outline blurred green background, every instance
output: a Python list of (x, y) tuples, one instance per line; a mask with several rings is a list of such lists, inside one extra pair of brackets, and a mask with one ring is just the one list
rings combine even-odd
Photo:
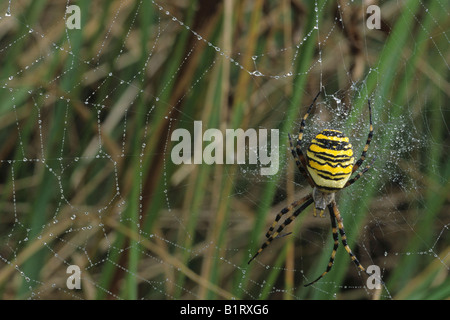
[[(73, 1), (80, 9), (80, 29), (68, 29), (66, 22), (74, 13), (66, 13), (67, 1), (11, 1), (0, 3), (0, 298), (5, 299), (376, 299), (446, 299), (450, 298), (449, 262), (450, 139), (449, 74), (449, 8), (445, 1), (370, 1), (381, 8), (381, 29), (369, 29), (365, 22), (370, 15), (360, 1), (253, 1), (169, 0)], [(264, 240), (264, 234), (279, 210), (311, 190), (298, 171), (288, 149), (287, 133), (297, 133), (301, 118), (319, 89), (323, 92), (307, 123), (305, 142), (326, 125), (346, 131), (359, 157), (368, 133), (367, 99), (372, 99), (375, 135), (367, 159), (376, 158), (373, 168), (357, 183), (339, 194), (338, 204), (345, 223), (349, 244), (364, 266), (379, 265), (385, 285), (380, 291), (366, 288), (366, 275), (359, 273), (341, 245), (331, 272), (313, 287), (302, 287), (324, 271), (333, 247), (329, 219), (314, 218), (310, 207), (285, 231), (293, 234), (274, 241), (250, 266), (246, 263)], [(176, 165), (171, 161), (172, 131), (184, 127), (192, 133), (194, 120), (202, 121), (204, 128), (280, 129), (280, 170), (276, 176), (260, 176), (260, 165)], [(78, 265), (81, 270), (81, 290), (70, 290), (66, 285), (68, 265)]]

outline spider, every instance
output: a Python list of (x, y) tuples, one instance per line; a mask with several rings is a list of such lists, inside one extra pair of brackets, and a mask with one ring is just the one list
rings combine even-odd
[[(279, 237), (284, 228), (288, 225), (305, 209), (314, 202), (314, 217), (318, 209), (320, 213), (320, 217), (324, 217), (324, 210), (328, 208), (330, 215), (334, 244), (330, 259), (325, 271), (315, 280), (305, 285), (305, 287), (317, 282), (331, 270), (339, 244), (338, 229), (343, 244), (351, 259), (356, 265), (358, 269), (370, 275), (360, 263), (348, 245), (343, 222), (335, 200), (335, 193), (355, 183), (372, 165), (373, 161), (351, 179), (352, 174), (356, 172), (364, 161), (373, 135), (373, 130), (370, 100), (368, 100), (370, 129), (366, 143), (359, 160), (354, 163), (353, 150), (348, 138), (341, 131), (330, 129), (322, 130), (311, 142), (306, 152), (306, 159), (301, 149), (301, 145), (306, 121), (321, 92), (319, 92), (308, 109), (302, 120), (298, 135), (296, 146), (294, 147), (291, 136), (289, 134), (290, 149), (299, 170), (313, 189), (312, 193), (299, 200), (295, 201), (283, 209), (277, 215), (274, 222), (265, 235), (267, 239), (256, 253), (248, 262), (250, 264), (274, 239)], [(297, 208), (292, 215), (287, 218), (274, 233), (275, 227), (282, 216), (292, 211)]]

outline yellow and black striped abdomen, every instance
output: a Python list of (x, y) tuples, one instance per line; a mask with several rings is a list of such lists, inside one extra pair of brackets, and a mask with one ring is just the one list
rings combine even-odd
[(349, 139), (341, 132), (337, 130), (326, 129), (320, 132), (312, 141), (307, 150), (307, 169), (317, 187), (324, 192), (334, 192), (344, 187), (352, 173), (354, 160), (352, 146), (349, 142)]

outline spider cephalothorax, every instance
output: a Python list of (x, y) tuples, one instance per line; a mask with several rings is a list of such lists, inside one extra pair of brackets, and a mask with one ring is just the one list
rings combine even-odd
[(321, 191), (318, 187), (314, 187), (312, 195), (313, 196), (314, 204), (314, 216), (316, 216), (316, 210), (319, 210), (320, 214), (320, 218), (324, 216), (324, 211), (328, 205), (332, 203), (335, 199), (335, 193), (333, 192), (325, 192)]
[[(307, 150), (305, 157), (301, 149), (301, 145), (306, 120), (320, 93), (319, 91), (302, 120), (295, 148), (289, 135), (291, 151), (299, 170), (313, 189), (313, 192), (302, 199), (298, 200), (281, 210), (266, 235), (267, 239), (256, 253), (249, 261), (248, 264), (265, 249), (281, 232), (289, 224), (305, 209), (314, 201), (314, 216), (318, 209), (321, 217), (325, 209), (329, 209), (334, 242), (333, 250), (326, 270), (317, 279), (306, 285), (310, 285), (316, 282), (331, 270), (339, 243), (338, 238), (338, 229), (343, 244), (351, 259), (361, 271), (367, 272), (353, 253), (347, 243), (342, 217), (339, 212), (335, 199), (336, 192), (351, 185), (361, 177), (371, 167), (368, 165), (351, 179), (352, 174), (356, 172), (365, 159), (373, 134), (373, 130), (370, 99), (368, 103), (370, 128), (366, 144), (358, 161), (354, 164), (353, 150), (348, 138), (340, 131), (332, 129), (323, 130), (312, 140)], [(291, 211), (297, 209), (274, 231), (276, 226), (283, 215)]]

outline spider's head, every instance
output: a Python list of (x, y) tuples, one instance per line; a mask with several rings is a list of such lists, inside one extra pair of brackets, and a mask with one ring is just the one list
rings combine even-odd
[(313, 191), (314, 207), (314, 215), (316, 215), (316, 210), (319, 210), (321, 218), (322, 216), (323, 218), (323, 212), (329, 204), (333, 202), (335, 198), (335, 193), (330, 193), (324, 192), (315, 187)]

